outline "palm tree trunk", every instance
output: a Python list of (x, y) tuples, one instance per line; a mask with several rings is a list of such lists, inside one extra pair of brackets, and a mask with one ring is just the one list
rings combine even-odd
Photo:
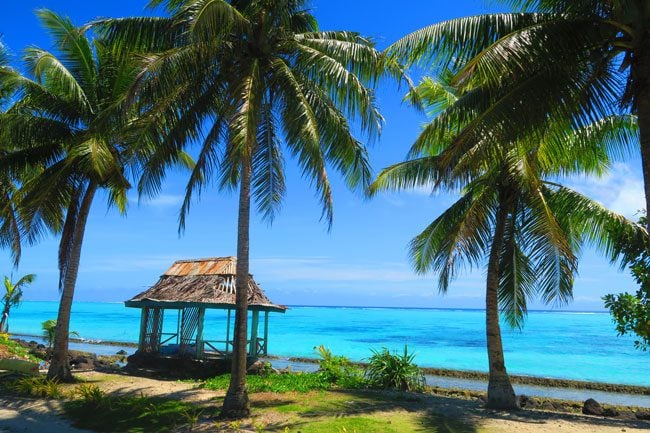
[(9, 306), (9, 302), (7, 302), (4, 307), (3, 310), (2, 317), (0, 320), (0, 333), (8, 333), (8, 319), (10, 307)]
[(237, 253), (236, 280), (236, 306), (231, 377), (230, 384), (222, 408), (222, 417), (229, 418), (242, 418), (250, 415), (249, 401), (246, 384), (247, 358), (247, 318), (249, 271), (249, 248), (251, 172), (252, 168), (249, 158), (245, 158), (242, 165), (241, 181), (239, 203)]
[(650, 35), (645, 37), (645, 40), (640, 50), (637, 54), (632, 73), (634, 81), (634, 90), (640, 136), (640, 142), (645, 195), (646, 211), (650, 211), (650, 45)]
[(508, 375), (506, 369), (501, 336), (499, 319), (498, 292), (500, 276), (500, 252), (502, 248), (508, 210), (502, 193), (500, 197), (500, 205), (496, 217), (494, 237), (488, 262), (486, 296), (486, 331), (489, 368), (489, 375), (487, 407), (506, 410), (518, 408), (516, 397)]
[(68, 357), (69, 328), (72, 304), (78, 272), (81, 252), (85, 229), (90, 209), (96, 190), (96, 185), (91, 182), (87, 189), (82, 201), (74, 229), (69, 260), (67, 264), (61, 299), (58, 312), (51, 363), (47, 374), (48, 378), (69, 382), (73, 380)]

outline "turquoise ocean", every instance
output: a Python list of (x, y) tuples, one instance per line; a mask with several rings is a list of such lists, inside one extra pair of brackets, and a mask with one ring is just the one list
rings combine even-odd
[[(339, 307), (291, 307), (285, 314), (271, 314), (269, 321), (269, 354), (285, 357), (316, 357), (314, 346), (325, 345), (335, 353), (360, 361), (369, 358), (372, 349), (386, 348), (401, 352), (406, 344), (416, 355), (416, 361), (420, 366), (464, 370), (487, 371), (484, 327), (485, 313), (478, 310), (415, 309)], [(636, 350), (631, 337), (618, 337), (610, 317), (607, 313), (561, 312), (531, 311), (522, 331), (511, 330), (504, 324), (502, 328), (507, 367), (510, 373), (535, 376), (650, 386), (650, 353)], [(122, 303), (102, 303), (76, 302), (73, 307), (71, 328), (88, 340), (137, 342), (140, 318), (138, 309), (125, 308)], [(40, 335), (40, 322), (57, 316), (57, 302), (27, 301), (11, 312), (10, 329), (11, 334)], [(219, 340), (224, 338), (226, 330), (226, 312), (208, 311), (204, 331), (207, 339)], [(167, 323), (169, 332), (176, 325), (170, 319)]]

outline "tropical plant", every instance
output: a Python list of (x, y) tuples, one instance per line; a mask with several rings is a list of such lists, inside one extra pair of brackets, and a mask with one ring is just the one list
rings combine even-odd
[(12, 173), (31, 168), (34, 174), (23, 181), (18, 197), (21, 220), (34, 239), (48, 230), (62, 233), (59, 245), (59, 286), (61, 294), (53, 352), (48, 377), (66, 381), (72, 379), (67, 353), (70, 316), (86, 223), (97, 191), (105, 191), (110, 205), (124, 213), (126, 208), (126, 192), (130, 186), (127, 175), (140, 164), (153, 141), (145, 132), (134, 137), (137, 108), (131, 108), (128, 92), (138, 73), (138, 64), (133, 56), (118, 56), (105, 41), (88, 39), (83, 28), (75, 27), (68, 19), (48, 10), (38, 10), (37, 15), (52, 37), (57, 52), (53, 53), (34, 47), (26, 49), (25, 61), (30, 77), (16, 77), (15, 82), (21, 87), (20, 98), (3, 116), (2, 138), (4, 143), (13, 143), (14, 148), (6, 151), (0, 160), (0, 171)]
[(413, 391), (422, 389), (426, 382), (424, 376), (418, 366), (414, 363), (415, 353), (408, 353), (407, 345), (405, 344), (403, 354), (391, 353), (386, 347), (379, 351), (373, 350), (366, 371), (366, 375), (371, 385), (377, 387), (386, 389), (393, 388), (402, 391)]
[(10, 277), (4, 276), (4, 284), (5, 292), (2, 297), (2, 316), (0, 319), (0, 333), (8, 333), (9, 331), (8, 320), (11, 308), (19, 305), (22, 300), (23, 292), (23, 288), (30, 284), (32, 284), (36, 277), (34, 274), (27, 274), (22, 277), (15, 283), (12, 282)]
[(437, 80), (425, 79), (416, 90), (419, 101), (429, 107), (436, 115), (424, 128), (411, 150), (411, 159), (384, 169), (370, 188), (372, 192), (423, 187), (461, 192), (460, 198), (411, 241), (410, 255), (417, 273), (439, 272), (439, 289), (444, 294), (464, 263), (474, 268), (486, 264), (486, 333), (489, 365), (488, 406), (506, 409), (517, 408), (516, 398), (506, 370), (499, 321), (500, 309), (511, 327), (521, 327), (527, 311), (527, 300), (538, 296), (546, 304), (565, 304), (571, 299), (574, 274), (577, 268), (577, 252), (583, 243), (590, 242), (613, 255), (613, 246), (607, 230), (612, 227), (630, 227), (631, 231), (641, 229), (593, 201), (557, 183), (554, 178), (567, 174), (601, 172), (606, 168), (609, 160), (606, 150), (612, 147), (630, 145), (636, 139), (634, 119), (627, 116), (609, 117), (580, 130), (575, 130), (566, 122), (548, 122), (545, 135), (532, 134), (514, 141), (499, 127), (482, 137), (465, 133), (476, 121), (490, 111), (500, 95), (484, 91), (479, 87), (463, 90), (454, 86), (454, 74), (446, 72)]
[(389, 52), (396, 58), (437, 68), (446, 65), (461, 66), (455, 78), (459, 84), (479, 83), (487, 89), (500, 89), (506, 82), (510, 90), (466, 132), (476, 136), (495, 128), (501, 128), (512, 137), (528, 134), (532, 129), (543, 132), (549, 116), (570, 119), (576, 127), (584, 127), (606, 114), (632, 114), (638, 116), (640, 143), (647, 209), (650, 202), (650, 38), (650, 3), (646, 0), (497, 0), (520, 10), (512, 13), (499, 13), (456, 19), (429, 26), (404, 37), (389, 48)]
[(334, 355), (330, 349), (322, 345), (315, 348), (320, 358), (319, 363), (319, 369), (318, 373), (322, 376), (325, 381), (347, 389), (352, 389), (365, 387), (367, 383), (363, 370), (354, 364), (346, 357), (338, 355)]
[(375, 96), (369, 87), (385, 71), (401, 72), (398, 68), (390, 67), (370, 41), (354, 32), (321, 32), (306, 0), (151, 0), (150, 6), (164, 5), (171, 18), (130, 18), (99, 23), (107, 36), (126, 47), (161, 52), (148, 56), (140, 94), (148, 100), (155, 100), (176, 126), (165, 129), (166, 141), (160, 152), (147, 165), (139, 190), (145, 194), (159, 189), (166, 163), (175, 160), (175, 152), (191, 141), (200, 139), (201, 145), (197, 162), (189, 181), (179, 225), (184, 227), (194, 192), (200, 192), (216, 176), (222, 189), (239, 189), (236, 283), (236, 309), (231, 384), (224, 400), (223, 415), (241, 418), (249, 413), (246, 383), (247, 298), (249, 277), (249, 230), (251, 197), (262, 217), (270, 221), (274, 218), (285, 194), (284, 152), (296, 158), (304, 176), (314, 185), (323, 207), (323, 216), (331, 226), (333, 211), (328, 169), (332, 168), (342, 173), (350, 187), (365, 186), (371, 178), (366, 149), (352, 134), (348, 119), (353, 119), (362, 131), (374, 136), (379, 130), (382, 120), (375, 105)]
[[(49, 319), (41, 323), (42, 335), (48, 347), (48, 352), (50, 352), (56, 340), (57, 325), (57, 321), (53, 319)], [(73, 336), (78, 337), (81, 335), (76, 331), (70, 331), (68, 336)]]
[[(14, 198), (17, 191), (17, 179), (7, 171), (0, 171), (0, 248), (8, 248), (14, 261), (14, 265), (17, 266), (19, 262), (21, 254), (21, 248), (22, 228), (16, 207)], [(0, 42), (0, 129), (4, 125), (4, 108), (16, 90), (15, 83), (15, 79), (17, 72), (9, 66), (9, 56), (6, 47)], [(5, 152), (9, 144), (0, 142), (0, 155)]]
[[(622, 267), (628, 266), (633, 277), (639, 288), (635, 294), (622, 293), (615, 295), (611, 294), (604, 296), (605, 307), (609, 309), (615, 323), (619, 335), (632, 334), (639, 338), (634, 343), (636, 348), (646, 351), (650, 343), (650, 242), (648, 238), (629, 231), (618, 230), (612, 234), (616, 240), (616, 248), (620, 250), (622, 255)], [(647, 225), (647, 218), (643, 217), (639, 220), (639, 224)]]

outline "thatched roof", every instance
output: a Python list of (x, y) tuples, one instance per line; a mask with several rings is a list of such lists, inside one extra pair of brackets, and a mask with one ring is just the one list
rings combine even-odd
[[(158, 306), (172, 308), (188, 306), (201, 306), (209, 308), (233, 308), (235, 304), (236, 292), (235, 278), (236, 266), (236, 257), (221, 257), (215, 258), (176, 261), (160, 278), (155, 285), (124, 303), (128, 307), (139, 307)], [(251, 274), (249, 281), (249, 292), (248, 301), (249, 309), (284, 312), (287, 307), (273, 304), (254, 280)]]

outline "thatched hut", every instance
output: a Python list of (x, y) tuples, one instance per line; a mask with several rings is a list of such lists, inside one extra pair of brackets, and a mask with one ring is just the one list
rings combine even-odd
[[(141, 308), (141, 318), (139, 348), (139, 353), (188, 356), (199, 359), (224, 355), (232, 352), (231, 313), (235, 308), (236, 288), (235, 280), (236, 256), (215, 258), (177, 261), (163, 274), (155, 285), (125, 303), (126, 307)], [(269, 312), (285, 313), (286, 307), (272, 303), (251, 275), (248, 290), (248, 306), (251, 316), (249, 329), (248, 356), (255, 357), (268, 354), (268, 322)], [(223, 340), (204, 340), (204, 325), (206, 309), (227, 310), (225, 336)], [(163, 332), (166, 313), (174, 312), (171, 320), (175, 322), (175, 332)], [(259, 312), (264, 312), (263, 333), (259, 332)]]

